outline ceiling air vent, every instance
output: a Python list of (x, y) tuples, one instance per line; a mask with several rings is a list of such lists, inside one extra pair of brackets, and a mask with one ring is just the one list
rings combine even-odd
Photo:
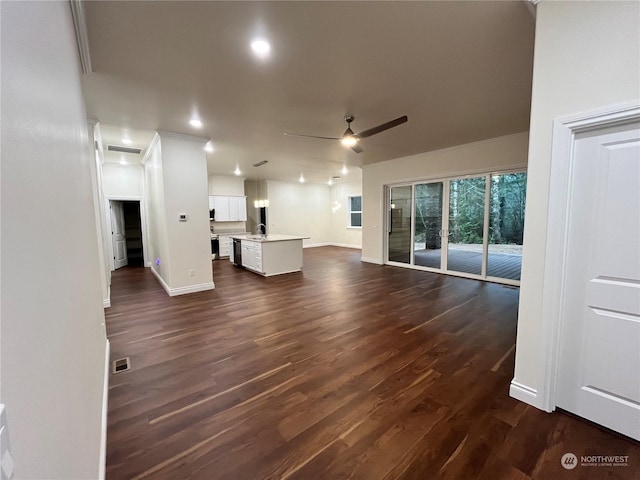
[(263, 165), (269, 162), (267, 160), (263, 160), (253, 164), (254, 167), (258, 167)]
[(137, 148), (113, 145), (108, 145), (107, 149), (110, 151), (125, 153), (135, 154), (139, 154), (141, 153), (141, 149)]

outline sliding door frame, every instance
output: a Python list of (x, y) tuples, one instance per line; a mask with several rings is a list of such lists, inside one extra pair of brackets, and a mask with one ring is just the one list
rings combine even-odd
[[(520, 280), (515, 280), (487, 275), (488, 267), (491, 189), (491, 180), (493, 175), (499, 175), (521, 173), (527, 173), (527, 169), (522, 167), (478, 172), (445, 177), (439, 177), (394, 183), (384, 184), (384, 222), (385, 228), (383, 232), (383, 263), (387, 265), (396, 266), (472, 279), (520, 287)], [(448, 269), (448, 237), (450, 206), (450, 186), (452, 181), (474, 177), (485, 177), (485, 186), (483, 228), (482, 258), (481, 275), (451, 270)], [(442, 228), (440, 232), (442, 237), (441, 248), (441, 268), (426, 267), (415, 264), (415, 222), (416, 185), (423, 184), (438, 183), (443, 182)], [(410, 263), (405, 263), (389, 260), (389, 230), (391, 223), (391, 189), (397, 187), (405, 187), (411, 185), (411, 230)]]

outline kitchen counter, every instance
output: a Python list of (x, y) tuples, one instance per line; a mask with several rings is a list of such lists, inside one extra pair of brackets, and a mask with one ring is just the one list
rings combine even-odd
[(232, 238), (243, 240), (247, 240), (257, 242), (277, 242), (284, 241), (301, 240), (308, 239), (311, 237), (298, 236), (279, 234), (269, 234), (265, 235), (257, 234), (239, 234), (237, 235), (230, 235), (231, 239)]
[(303, 240), (310, 237), (278, 234), (258, 235), (246, 234), (242, 235), (230, 235), (234, 243), (229, 260), (238, 266), (264, 276), (269, 276), (301, 271), (303, 264)]

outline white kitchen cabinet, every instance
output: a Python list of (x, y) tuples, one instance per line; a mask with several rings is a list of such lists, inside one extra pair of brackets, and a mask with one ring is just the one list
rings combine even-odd
[(219, 235), (219, 256), (222, 257), (229, 257), (231, 252), (231, 247), (232, 241), (230, 237), (226, 235)]
[(247, 221), (247, 210), (246, 197), (231, 197), (233, 198), (237, 208), (237, 221)]
[(242, 262), (242, 266), (259, 273), (264, 273), (262, 269), (262, 244), (258, 242), (249, 241), (241, 240)]
[(215, 219), (217, 222), (226, 221), (247, 221), (246, 197), (242, 196), (219, 196), (210, 196), (210, 208), (215, 208)]
[(213, 196), (209, 196), (208, 199), (209, 206), (209, 210), (211, 210), (215, 208), (215, 197)]
[(215, 221), (230, 221), (229, 201), (229, 197), (223, 196), (214, 196), (213, 199), (214, 199), (215, 217)]

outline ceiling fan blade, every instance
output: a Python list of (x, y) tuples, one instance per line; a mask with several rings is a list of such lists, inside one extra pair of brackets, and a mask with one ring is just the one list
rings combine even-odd
[(402, 124), (408, 121), (408, 117), (405, 115), (380, 125), (371, 128), (357, 134), (358, 137), (362, 138), (366, 138)]
[(352, 146), (351, 148), (354, 152), (358, 153), (362, 153), (363, 151), (362, 147), (356, 144), (357, 145)]
[(340, 140), (343, 138), (339, 137), (332, 137), (318, 136), (301, 134), (289, 133), (284, 133), (284, 135), (289, 136), (293, 136), (311, 138), (321, 139), (334, 140)]

